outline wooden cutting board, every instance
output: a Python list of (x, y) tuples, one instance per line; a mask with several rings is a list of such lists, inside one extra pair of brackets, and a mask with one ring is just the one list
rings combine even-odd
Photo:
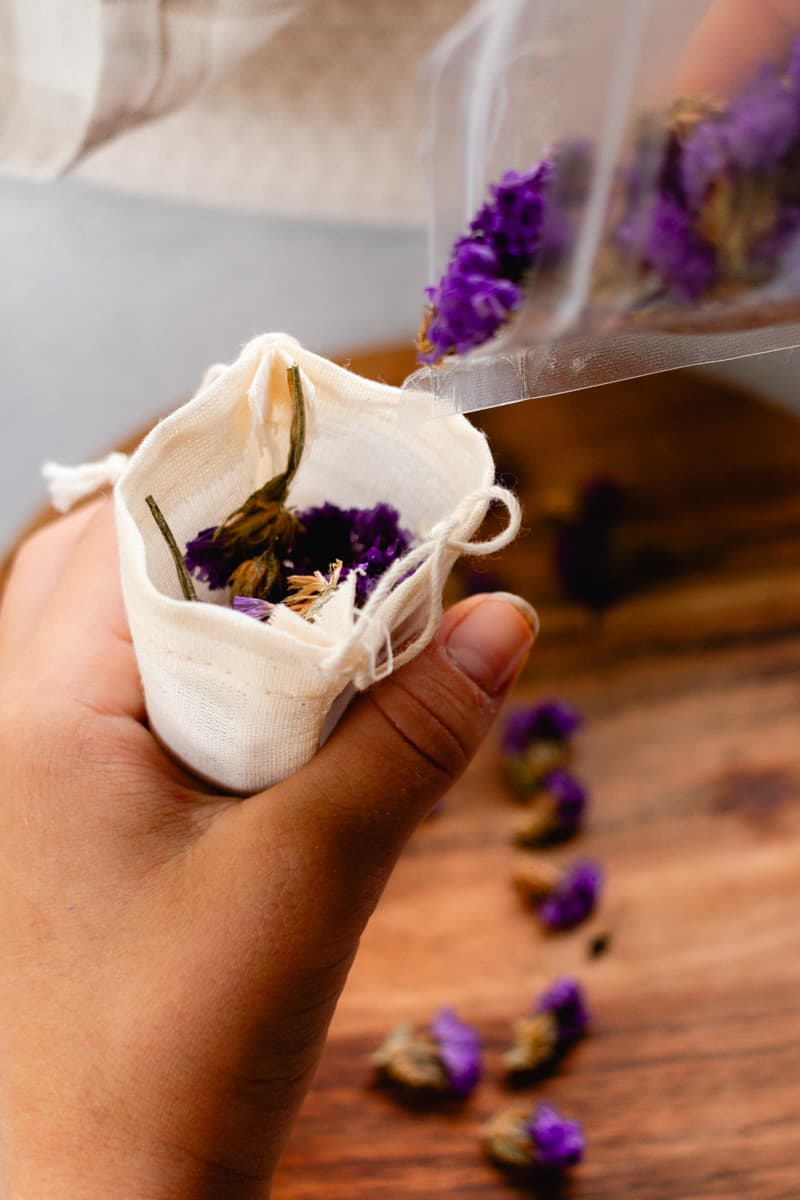
[[(491, 568), (539, 607), (543, 632), (514, 700), (557, 695), (576, 703), (586, 716), (576, 764), (593, 795), (588, 831), (575, 844), (548, 853), (555, 862), (590, 854), (606, 866), (607, 886), (598, 915), (574, 933), (545, 937), (509, 886), (517, 855), (508, 838), (518, 810), (502, 785), (496, 743), (486, 746), (443, 807), (415, 834), (372, 920), (332, 1026), (323, 1061), (276, 1180), (273, 1200), (431, 1200), (452, 1196), (499, 1200), (515, 1192), (481, 1157), (477, 1140), (480, 1123), (499, 1105), (520, 1097), (504, 1089), (498, 1066), (511, 1023), (555, 976), (569, 972), (584, 981), (595, 1017), (594, 1031), (548, 1082), (524, 1090), (531, 1101), (546, 1097), (586, 1125), (588, 1155), (563, 1193), (570, 1200), (783, 1200), (800, 1197), (800, 588), (800, 421), (752, 397), (682, 373), (496, 410), (482, 419), (503, 473), (515, 475), (525, 508), (525, 536)], [(486, 1049), (486, 1080), (469, 1101), (411, 1113), (372, 1085), (367, 1058), (387, 1030), (403, 1019), (425, 1022), (441, 1004), (452, 1004), (481, 1030)], [(602, 619), (565, 599), (553, 568), (553, 496), (599, 475), (612, 476), (623, 488), (626, 508), (620, 534), (628, 553), (650, 564)], [(413, 365), (406, 351), (352, 357), (353, 368), (397, 383)], [(606, 953), (593, 958), (590, 943), (601, 932), (609, 938)]]

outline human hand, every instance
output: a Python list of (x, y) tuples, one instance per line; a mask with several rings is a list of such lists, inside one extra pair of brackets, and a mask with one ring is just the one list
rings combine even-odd
[(535, 630), (512, 605), (490, 596), (472, 597), (445, 613), (438, 639), (419, 658), (358, 700), (325, 747), (298, 775), (245, 801), (214, 793), (173, 764), (149, 732), (121, 597), (111, 505), (105, 502), (55, 522), (23, 547), (9, 582), (0, 616), (0, 1168), (0, 1193), (9, 1200), (189, 1200), (268, 1196), (274, 1165), (315, 1068), (333, 1011), (367, 919), (408, 836), (479, 746), (532, 644)]
[(709, 95), (726, 99), (747, 83), (762, 64), (768, 62), (780, 64), (786, 61), (792, 40), (800, 33), (800, 0), (715, 0), (690, 42), (681, 62), (676, 94), (701, 98)]

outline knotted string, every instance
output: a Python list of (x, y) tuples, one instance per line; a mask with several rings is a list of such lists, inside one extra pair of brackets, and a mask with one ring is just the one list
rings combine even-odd
[(54, 462), (46, 462), (42, 468), (42, 473), (47, 483), (52, 505), (60, 512), (65, 513), (81, 500), (86, 498), (105, 486), (112, 486), (117, 482), (128, 463), (128, 455), (118, 452), (113, 452), (104, 459), (71, 467), (58, 464)]
[[(402, 558), (395, 561), (381, 578), (354, 622), (352, 630), (323, 661), (323, 669), (334, 675), (339, 672), (347, 675), (359, 690), (363, 690), (411, 660), (431, 641), (439, 626), (443, 612), (442, 595), (448, 572), (447, 559), (452, 552), (474, 556), (488, 556), (510, 544), (518, 534), (521, 523), (521, 507), (515, 495), (507, 489), (494, 485), (470, 494), (462, 500), (448, 519), (437, 523), (423, 541)], [(400, 582), (426, 563), (431, 564), (424, 601), (427, 611), (424, 627), (399, 651), (395, 653), (389, 624), (380, 610)], [(502, 504), (508, 512), (508, 521), (505, 527), (493, 537), (481, 542), (466, 541), (453, 536), (458, 529), (479, 527), (493, 499)]]

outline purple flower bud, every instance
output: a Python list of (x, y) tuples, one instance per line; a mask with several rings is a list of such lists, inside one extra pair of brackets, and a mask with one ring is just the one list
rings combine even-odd
[(602, 885), (602, 868), (592, 860), (581, 860), (568, 869), (556, 886), (539, 905), (538, 914), (542, 923), (551, 930), (568, 930), (582, 923), (594, 912)]
[(187, 569), (199, 579), (207, 583), (212, 590), (224, 588), (237, 563), (235, 547), (216, 538), (217, 526), (201, 530), (195, 538), (187, 543), (184, 559)]
[(528, 708), (512, 710), (506, 720), (502, 742), (504, 753), (511, 755), (522, 755), (534, 741), (565, 741), (577, 731), (581, 724), (581, 717), (575, 708), (563, 701), (554, 699), (538, 703)]
[(327, 572), (332, 561), (341, 560), (343, 564), (340, 579), (344, 579), (352, 572), (356, 573), (356, 603), (363, 604), (380, 576), (411, 547), (412, 534), (400, 527), (399, 512), (389, 504), (381, 503), (366, 509), (343, 509), (329, 502), (298, 513), (301, 526), (292, 551), (290, 574), (312, 574), (316, 571)]
[(582, 1037), (588, 1029), (591, 1019), (582, 987), (574, 978), (564, 977), (559, 979), (545, 991), (535, 1004), (533, 1012), (551, 1014), (555, 1019), (557, 1034), (557, 1049), (561, 1050)]
[(624, 250), (658, 275), (667, 289), (679, 300), (687, 302), (697, 299), (714, 281), (716, 273), (716, 257), (712, 246), (694, 230), (690, 214), (673, 196), (657, 194), (649, 201), (642, 211), (630, 215), (621, 225), (618, 231), (619, 243)]
[(532, 1115), (528, 1125), (528, 1132), (533, 1144), (534, 1164), (545, 1168), (560, 1171), (575, 1165), (582, 1160), (585, 1149), (585, 1138), (580, 1123), (563, 1118), (552, 1106), (542, 1102), (536, 1109)]
[(549, 831), (552, 837), (568, 838), (577, 833), (583, 824), (588, 798), (586, 790), (575, 777), (565, 770), (558, 769), (550, 772), (543, 780), (542, 787), (549, 797), (552, 807), (551, 823)]
[(261, 599), (235, 595), (232, 600), (232, 605), (233, 609), (257, 620), (262, 621), (268, 618), (274, 609), (274, 605)]
[(494, 252), (500, 264), (499, 273), (518, 283), (540, 247), (546, 206), (546, 192), (552, 181), (554, 170), (553, 160), (547, 160), (525, 173), (508, 171), (498, 183), (490, 188), (492, 198), (479, 212), (470, 226), (471, 233), (484, 238)]
[(490, 187), (491, 198), (481, 209), (471, 223), (469, 235), (456, 240), (447, 269), (436, 287), (426, 289), (431, 308), (431, 317), (423, 335), (424, 351), (420, 356), (422, 361), (434, 362), (449, 352), (463, 353), (490, 340), (518, 304), (521, 296), (520, 283), (541, 248), (547, 213), (547, 192), (552, 182), (555, 166), (549, 158), (526, 173), (507, 172), (499, 183)]
[(438, 1042), (439, 1055), (447, 1073), (451, 1085), (454, 1091), (461, 1095), (468, 1095), (476, 1086), (481, 1074), (481, 1046), (479, 1037), (474, 1029), (459, 1019), (452, 1008), (442, 1008), (429, 1025), (430, 1033)]

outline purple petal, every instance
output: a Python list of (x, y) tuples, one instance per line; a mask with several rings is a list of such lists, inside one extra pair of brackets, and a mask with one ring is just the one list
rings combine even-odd
[(260, 621), (268, 618), (274, 609), (274, 605), (262, 599), (247, 597), (237, 595), (232, 598), (232, 606), (235, 610), (255, 619)]
[(449, 352), (465, 353), (489, 340), (517, 307), (521, 297), (519, 285), (541, 248), (545, 230), (549, 231), (550, 242), (556, 244), (556, 231), (547, 220), (547, 192), (554, 180), (554, 162), (549, 158), (526, 173), (509, 172), (490, 189), (491, 197), (472, 221), (469, 235), (456, 240), (447, 269), (436, 287), (425, 289), (434, 313), (425, 334), (433, 349), (421, 356), (422, 361), (436, 361)]
[(448, 1075), (453, 1090), (462, 1095), (467, 1095), (474, 1089), (480, 1077), (481, 1071), (481, 1044), (477, 1033), (473, 1028), (459, 1019), (452, 1008), (442, 1008), (430, 1023), (430, 1032), (439, 1044), (439, 1053)]
[(389, 504), (379, 503), (372, 507), (363, 509), (354, 508), (344, 509), (330, 503), (305, 510), (298, 514), (301, 527), (292, 552), (292, 573), (311, 574), (316, 570), (327, 572), (331, 562), (341, 559), (343, 566), (340, 578), (345, 579), (351, 572), (356, 571), (356, 603), (362, 605), (380, 577), (394, 562), (408, 551), (412, 543), (412, 535), (400, 526), (399, 512)]
[(563, 1118), (552, 1106), (542, 1102), (535, 1110), (528, 1125), (528, 1132), (534, 1144), (536, 1164), (550, 1169), (561, 1170), (574, 1166), (582, 1160), (585, 1150), (585, 1139), (581, 1123)]
[(557, 769), (548, 773), (541, 785), (555, 803), (557, 832), (565, 836), (575, 834), (582, 825), (588, 802), (588, 795), (586, 790), (574, 776), (562, 769)]
[(546, 898), (540, 905), (538, 909), (539, 918), (546, 927), (553, 930), (568, 930), (580, 924), (588, 918), (596, 908), (602, 884), (602, 870), (598, 864), (591, 860), (584, 860), (576, 863), (568, 870), (557, 887)]
[(515, 755), (523, 754), (534, 741), (565, 741), (577, 731), (581, 724), (581, 717), (575, 708), (563, 701), (555, 699), (538, 703), (528, 708), (512, 710), (505, 722), (503, 737), (503, 750), (506, 754)]
[(212, 590), (224, 588), (234, 568), (235, 564), (230, 555), (230, 551), (221, 540), (215, 538), (217, 526), (201, 530), (196, 537), (187, 543), (184, 558), (188, 570), (198, 578), (207, 583)]
[(559, 1049), (565, 1047), (585, 1034), (591, 1021), (583, 990), (577, 980), (569, 977), (559, 978), (538, 1000), (533, 1011), (537, 1013), (551, 1013), (556, 1019)]
[(665, 195), (655, 195), (642, 212), (629, 216), (622, 224), (618, 232), (620, 244), (627, 252), (657, 273), (668, 290), (679, 300), (687, 302), (697, 299), (714, 281), (716, 270), (716, 257), (712, 246), (694, 230), (689, 214), (675, 198)]

